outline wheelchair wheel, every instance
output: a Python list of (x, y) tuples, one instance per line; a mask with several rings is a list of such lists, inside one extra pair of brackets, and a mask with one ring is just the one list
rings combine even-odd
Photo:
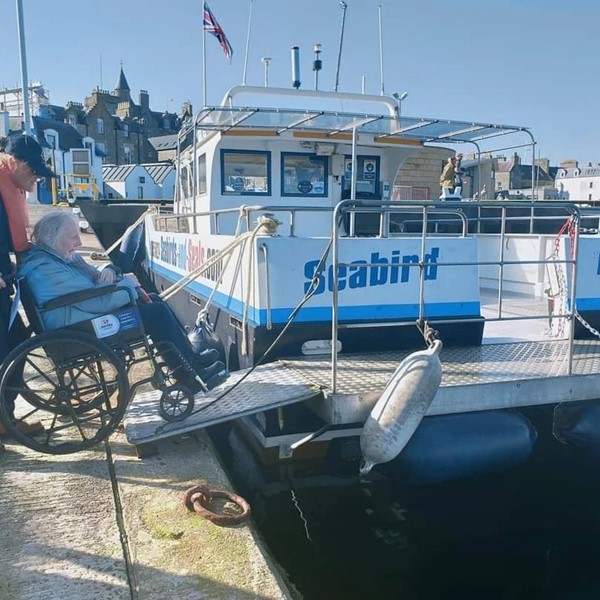
[(165, 420), (171, 422), (181, 421), (188, 417), (193, 410), (195, 401), (193, 392), (188, 388), (180, 384), (176, 384), (165, 389), (161, 395), (159, 406), (159, 414)]
[(151, 382), (152, 387), (156, 390), (164, 390), (165, 386), (170, 387), (176, 384), (177, 382), (175, 375), (175, 371), (165, 362), (160, 361), (156, 363), (156, 370), (159, 371), (162, 376), (162, 382), (159, 378), (155, 372)]
[[(109, 345), (88, 334), (63, 330), (42, 333), (22, 343), (7, 356), (0, 370), (0, 419), (13, 439), (36, 451), (51, 454), (66, 454), (89, 448), (107, 438), (123, 418), (129, 397), (129, 383), (125, 366)], [(22, 432), (19, 427), (25, 420), (40, 421), (44, 428), (43, 433), (27, 434)], [(18, 395), (14, 415), (10, 414), (7, 404), (3, 400), (7, 392)]]

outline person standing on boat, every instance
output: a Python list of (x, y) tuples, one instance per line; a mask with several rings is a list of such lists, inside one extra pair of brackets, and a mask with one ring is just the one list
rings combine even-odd
[[(34, 138), (24, 135), (18, 135), (7, 138), (0, 138), (0, 363), (4, 361), (9, 352), (28, 337), (28, 332), (13, 304), (11, 296), (13, 289), (13, 267), (10, 254), (23, 252), (29, 249), (28, 233), (29, 227), (29, 217), (26, 200), (26, 193), (34, 190), (38, 181), (43, 178), (57, 176), (44, 162), (41, 147)], [(40, 423), (22, 423), (21, 429), (28, 433), (43, 429)], [(13, 413), (16, 394), (0, 399), (7, 404)], [(0, 436), (7, 433), (0, 423)]]
[[(18, 270), (19, 276), (24, 278), (37, 305), (41, 306), (63, 295), (114, 284), (118, 288), (113, 292), (45, 312), (42, 317), (45, 327), (50, 330), (61, 328), (104, 315), (130, 303), (131, 297), (127, 290), (131, 291), (138, 300), (137, 304), (146, 331), (157, 345), (169, 343), (194, 367), (209, 389), (221, 383), (227, 376), (225, 364), (219, 360), (218, 350), (207, 349), (199, 353), (195, 353), (184, 329), (169, 305), (164, 302), (156, 295), (148, 296), (133, 273), (121, 274), (118, 268), (110, 266), (100, 270), (85, 261), (76, 251), (81, 245), (78, 222), (72, 213), (59, 211), (48, 213), (37, 222), (33, 230), (32, 239), (34, 243), (29, 251), (23, 255)], [(163, 353), (163, 358), (174, 373), (174, 377), (190, 388), (196, 388), (196, 382), (182, 366), (179, 357), (167, 348)]]
[[(461, 160), (463, 155), (460, 153), (455, 156), (448, 157), (446, 165), (445, 165), (440, 177), (440, 185), (442, 189), (441, 199), (448, 198), (456, 198), (456, 194), (457, 188), (462, 188), (461, 176), (462, 172), (460, 169)], [(460, 199), (460, 194), (458, 194), (458, 199)]]

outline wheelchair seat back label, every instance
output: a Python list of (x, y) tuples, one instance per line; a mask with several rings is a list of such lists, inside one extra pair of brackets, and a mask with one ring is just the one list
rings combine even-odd
[(95, 334), (98, 339), (109, 337), (128, 330), (140, 328), (138, 317), (135, 310), (131, 308), (119, 311), (112, 314), (108, 314), (92, 319), (91, 321)]

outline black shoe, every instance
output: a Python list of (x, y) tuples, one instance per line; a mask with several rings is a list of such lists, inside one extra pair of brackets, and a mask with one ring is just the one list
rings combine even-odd
[(217, 373), (208, 379), (205, 383), (208, 389), (211, 390), (219, 385), (225, 381), (229, 378), (229, 373), (225, 368), (223, 370)]
[(220, 360), (220, 356), (219, 351), (213, 348), (209, 348), (197, 354), (196, 355), (196, 362), (199, 367), (202, 368), (208, 367), (216, 362)]
[(217, 361), (205, 368), (200, 370), (199, 374), (203, 381), (206, 382), (214, 376), (218, 374), (223, 371), (226, 371), (226, 367), (224, 363), (220, 361)]

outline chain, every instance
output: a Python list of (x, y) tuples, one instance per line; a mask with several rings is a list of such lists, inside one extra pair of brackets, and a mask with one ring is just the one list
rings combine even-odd
[(426, 345), (429, 348), (433, 347), (435, 341), (439, 339), (439, 332), (431, 327), (428, 322), (422, 319), (417, 319), (416, 324), (417, 328), (422, 335)]

